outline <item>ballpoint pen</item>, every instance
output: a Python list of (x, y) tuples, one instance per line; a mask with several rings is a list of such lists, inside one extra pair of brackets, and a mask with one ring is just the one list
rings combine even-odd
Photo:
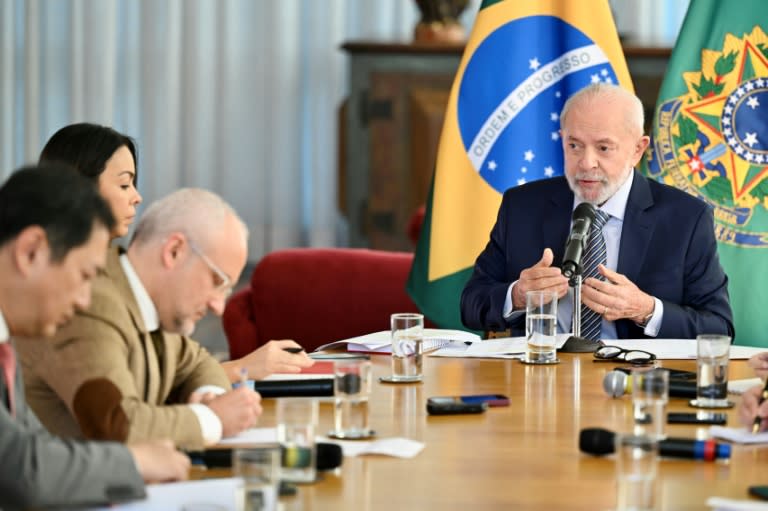
[[(758, 401), (758, 408), (768, 397), (768, 379), (767, 377), (763, 388)], [(752, 429), (752, 433), (755, 434), (759, 432), (762, 421), (762, 417), (759, 414), (759, 409), (758, 413), (755, 418), (753, 424)]]

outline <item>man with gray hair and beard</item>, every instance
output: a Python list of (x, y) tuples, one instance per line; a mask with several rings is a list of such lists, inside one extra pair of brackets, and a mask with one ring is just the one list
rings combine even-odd
[(734, 335), (725, 274), (718, 260), (712, 212), (704, 202), (677, 189), (649, 180), (634, 170), (650, 141), (643, 133), (643, 109), (639, 98), (619, 86), (597, 83), (580, 90), (567, 100), (560, 117), (566, 176), (534, 182), (506, 190), (489, 242), (475, 263), (473, 274), (461, 293), (461, 319), (466, 327), (493, 331), (509, 329), (513, 335), (525, 335), (526, 292), (536, 290), (552, 290), (559, 296), (557, 325), (559, 332), (571, 332), (573, 299), (567, 279), (560, 273), (565, 243), (571, 227), (571, 213), (582, 201), (592, 204), (597, 212), (590, 236), (601, 239), (600, 264), (596, 264), (594, 274), (584, 276), (582, 291), (582, 326), (587, 315), (597, 315), (593, 339), (640, 338), (695, 338), (700, 332)]
[(181, 189), (150, 205), (139, 223), (127, 251), (113, 246), (108, 255), (105, 272), (94, 279), (91, 309), (82, 311), (45, 346), (31, 345), (21, 352), (30, 404), (44, 424), (61, 436), (128, 441), (168, 437), (185, 449), (199, 449), (253, 426), (261, 412), (260, 396), (245, 386), (232, 391), (225, 370), (203, 347), (188, 337), (208, 310), (221, 316), (227, 298), (245, 265), (247, 253), (247, 228), (231, 207), (218, 196), (202, 189)]

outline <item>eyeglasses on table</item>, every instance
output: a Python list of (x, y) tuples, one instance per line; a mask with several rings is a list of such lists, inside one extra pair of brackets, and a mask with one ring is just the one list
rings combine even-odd
[(595, 361), (610, 361), (614, 362), (621, 361), (637, 365), (643, 365), (648, 364), (656, 360), (656, 355), (647, 351), (639, 350), (629, 350), (616, 346), (604, 345), (593, 352)]

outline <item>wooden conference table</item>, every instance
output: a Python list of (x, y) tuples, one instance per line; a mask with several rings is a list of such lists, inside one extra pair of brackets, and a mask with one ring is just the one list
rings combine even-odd
[[(603, 376), (618, 364), (593, 362), (590, 354), (559, 354), (562, 363), (552, 366), (528, 366), (514, 360), (424, 358), (424, 383), (403, 385), (381, 384), (376, 378), (389, 372), (389, 356), (372, 356), (376, 376), (370, 406), (370, 421), (379, 438), (402, 436), (422, 441), (427, 445), (413, 460), (370, 455), (345, 459), (340, 470), (324, 474), (322, 481), (300, 487), (298, 496), (284, 499), (284, 509), (321, 510), (467, 510), (508, 509), (535, 510), (608, 510), (615, 504), (614, 464), (611, 457), (597, 458), (582, 454), (577, 447), (580, 429), (599, 426), (617, 432), (630, 432), (632, 427), (631, 397), (612, 399), (602, 391)], [(689, 460), (664, 459), (659, 462), (657, 509), (681, 511), (706, 509), (705, 502), (709, 496), (747, 498), (747, 485), (768, 483), (768, 447), (734, 445), (731, 461), (714, 463)], [(498, 393), (509, 395), (511, 406), (492, 408), (480, 415), (427, 416), (425, 408), (426, 398), (431, 396)], [(668, 436), (706, 438), (707, 426), (667, 425)], [(754, 377), (744, 361), (730, 361), (730, 379)], [(320, 405), (320, 433), (331, 429), (333, 412), (331, 403)], [(265, 400), (262, 426), (274, 425), (274, 400)], [(695, 371), (695, 361), (661, 361), (660, 366)], [(672, 398), (667, 411), (692, 411), (685, 400)], [(728, 410), (728, 425), (737, 425), (736, 409)]]

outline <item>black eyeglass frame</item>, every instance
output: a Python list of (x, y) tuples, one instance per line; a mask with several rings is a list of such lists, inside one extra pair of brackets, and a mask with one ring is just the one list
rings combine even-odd
[[(608, 345), (603, 345), (593, 352), (594, 361), (597, 362), (621, 361), (635, 365), (646, 365), (654, 362), (657, 358), (655, 354), (642, 350), (630, 349), (632, 350), (625, 349), (618, 346)], [(641, 356), (637, 358), (627, 359), (628, 354), (641, 354)], [(606, 355), (601, 355), (600, 352), (606, 350), (615, 350)]]

